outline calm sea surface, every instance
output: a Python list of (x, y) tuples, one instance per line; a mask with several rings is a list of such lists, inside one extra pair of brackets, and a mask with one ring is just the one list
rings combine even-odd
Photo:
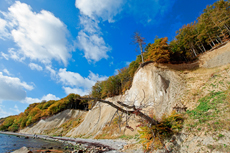
[(49, 147), (51, 146), (55, 148), (60, 147), (64, 147), (64, 144), (59, 142), (50, 141), (39, 139), (32, 139), (34, 138), (25, 139), (24, 137), (20, 137), (20, 138), (16, 136), (12, 135), (10, 135), (0, 134), (0, 153), (4, 153), (13, 151), (20, 148), (24, 146), (28, 147), (30, 150), (37, 149), (35, 148)]

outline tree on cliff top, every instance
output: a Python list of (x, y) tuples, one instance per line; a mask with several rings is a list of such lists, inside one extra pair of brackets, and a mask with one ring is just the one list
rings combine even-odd
[(144, 59), (143, 54), (144, 53), (143, 49), (143, 45), (145, 45), (144, 38), (142, 37), (141, 36), (138, 32), (135, 32), (133, 37), (134, 41), (133, 42), (134, 44), (138, 44), (139, 48), (140, 48), (141, 54), (142, 63), (144, 63)]

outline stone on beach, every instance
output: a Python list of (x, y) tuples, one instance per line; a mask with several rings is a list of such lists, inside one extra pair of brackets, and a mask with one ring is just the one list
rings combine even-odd
[(23, 147), (19, 149), (12, 152), (13, 153), (32, 153), (32, 151), (30, 151), (27, 147)]

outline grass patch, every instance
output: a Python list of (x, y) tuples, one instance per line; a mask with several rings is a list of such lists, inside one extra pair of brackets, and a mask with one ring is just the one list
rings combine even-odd
[(210, 149), (211, 152), (215, 150), (215, 151), (222, 152), (226, 152), (226, 153), (230, 151), (230, 146), (226, 145), (227, 144), (219, 145), (212, 145), (211, 144), (207, 145), (207, 148)]
[(135, 136), (127, 135), (122, 135), (118, 138), (122, 139), (127, 140), (133, 139), (134, 137)]
[(200, 131), (204, 129), (207, 129), (207, 131), (219, 131), (225, 129), (225, 130), (229, 130), (228, 124), (229, 126), (230, 124), (229, 120), (229, 116), (228, 114), (230, 110), (229, 104), (230, 99), (229, 94), (230, 96), (230, 87), (229, 89), (223, 92), (223, 91), (216, 92), (212, 91), (206, 96), (198, 100), (199, 104), (196, 108), (192, 110), (188, 110), (186, 113), (189, 117), (188, 121), (187, 122), (187, 129), (190, 131)]

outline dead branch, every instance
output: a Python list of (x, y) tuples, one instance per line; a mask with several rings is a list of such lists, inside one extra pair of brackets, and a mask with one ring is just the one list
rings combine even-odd
[(118, 109), (114, 114), (112, 118), (111, 119), (110, 124), (109, 122), (109, 127), (111, 124), (113, 119), (118, 111)]
[(145, 114), (140, 111), (140, 109), (136, 109), (134, 105), (132, 106), (127, 105), (121, 102), (118, 102), (118, 104), (124, 107), (128, 108), (132, 108), (134, 110), (130, 110), (128, 111), (120, 107), (109, 101), (104, 100), (95, 98), (78, 98), (78, 100), (95, 100), (99, 102), (107, 104), (111, 106), (121, 112), (129, 115), (134, 114), (146, 120), (153, 125), (157, 125), (158, 123), (158, 121), (157, 121)]
[(123, 103), (119, 101), (117, 101), (117, 103), (124, 107), (131, 109), (132, 109), (136, 110), (135, 105), (130, 106)]

